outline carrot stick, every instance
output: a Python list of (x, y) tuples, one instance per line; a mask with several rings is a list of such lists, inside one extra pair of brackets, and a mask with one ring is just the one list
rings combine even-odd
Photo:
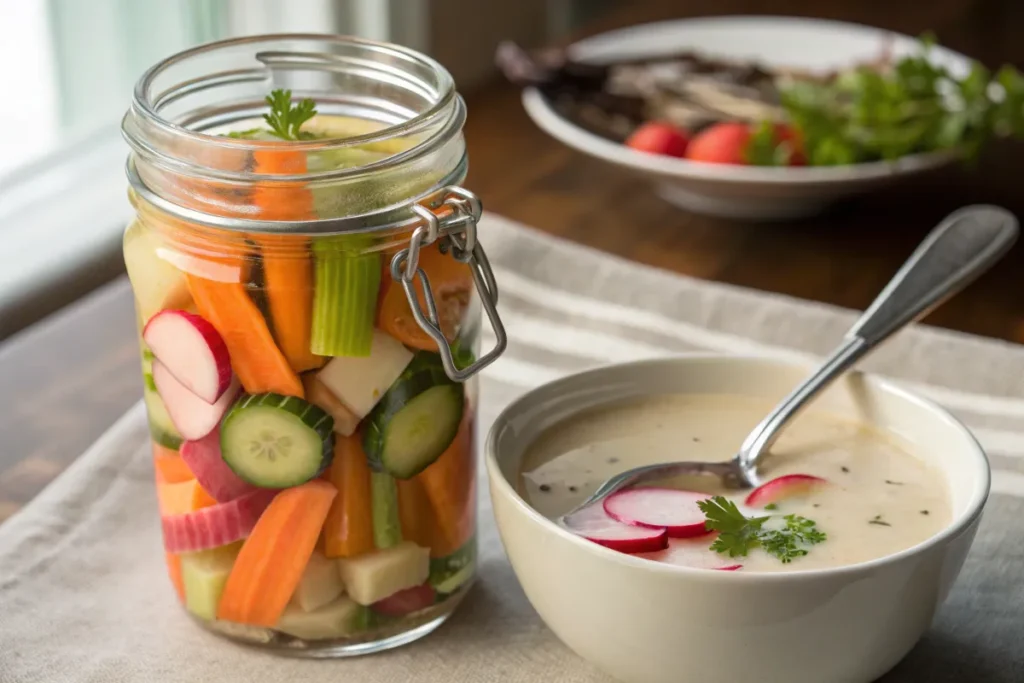
[[(312, 353), (310, 342), (312, 322), (313, 268), (307, 251), (308, 240), (302, 236), (253, 234), (251, 238), (261, 245), (265, 286), (275, 338), (293, 370), (298, 373), (321, 367), (325, 359)], [(307, 220), (315, 217), (311, 192), (299, 184), (273, 188), (256, 186), (252, 195), (252, 202), (259, 210), (259, 218), (267, 220)], [(255, 172), (267, 174), (299, 174), (307, 171), (305, 154), (301, 152), (287, 154), (280, 151), (258, 151), (254, 152)]]
[(240, 282), (224, 282), (205, 279), (188, 273), (189, 287), (200, 315), (207, 319), (223, 337), (228, 348), (232, 365), (247, 393), (273, 392), (291, 396), (304, 397), (301, 381), (277, 346), (261, 313), (249, 297), (244, 284)]
[(171, 450), (153, 441), (152, 446), (157, 483), (173, 484), (187, 481), (195, 477), (177, 451)]
[(181, 601), (185, 602), (185, 593), (181, 567), (181, 561), (179, 555), (172, 553), (165, 553), (165, 558), (169, 576), (172, 583)]
[(337, 491), (330, 483), (314, 480), (299, 486), (284, 490), (276, 496), (262, 515), (243, 545), (227, 580), (218, 605), (217, 617), (224, 620), (267, 627), (272, 627), (276, 624), (298, 584), (312, 554), (323, 524)]
[(158, 499), (161, 515), (174, 515), (190, 513), (205, 507), (215, 505), (217, 501), (209, 495), (194, 478), (186, 481), (177, 483), (157, 483), (157, 490)]
[(434, 530), (436, 526), (435, 516), (431, 502), (427, 495), (422, 482), (416, 479), (397, 480), (399, 511), (403, 539), (411, 541), (422, 547), (432, 547), (434, 543)]
[(375, 549), (372, 518), (370, 472), (362, 446), (361, 436), (358, 432), (348, 437), (336, 436), (334, 456), (330, 470), (330, 480), (339, 493), (332, 506), (324, 526), (324, 549), (327, 557), (352, 557)]
[(458, 550), (474, 532), (476, 511), (475, 466), (472, 437), (473, 433), (470, 411), (466, 411), (456, 439), (439, 458), (414, 478), (421, 482), (433, 509), (436, 524), (431, 551), (432, 557), (444, 557)]

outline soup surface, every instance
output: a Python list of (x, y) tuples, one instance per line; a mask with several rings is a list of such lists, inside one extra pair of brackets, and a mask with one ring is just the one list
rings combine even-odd
[[(666, 485), (722, 495), (737, 503), (745, 516), (772, 516), (772, 524), (782, 524), (785, 515), (797, 515), (814, 521), (827, 540), (806, 547), (807, 553), (786, 564), (757, 546), (735, 559), (709, 549), (715, 537), (711, 534), (689, 539), (669, 539), (669, 548), (639, 556), (687, 566), (718, 568), (742, 564), (742, 571), (790, 571), (849, 565), (892, 554), (922, 542), (948, 525), (951, 515), (948, 492), (942, 473), (892, 440), (866, 426), (812, 411), (800, 415), (786, 430), (763, 463), (763, 481), (790, 474), (811, 475), (825, 479), (828, 483), (777, 501), (773, 510), (754, 509), (743, 504), (748, 491), (728, 491), (706, 478)], [(725, 461), (733, 456), (748, 432), (773, 408), (770, 403), (744, 396), (654, 396), (581, 414), (542, 434), (525, 455), (519, 489), (527, 501), (544, 516), (555, 519), (580, 503), (605, 479), (635, 466), (670, 461)]]

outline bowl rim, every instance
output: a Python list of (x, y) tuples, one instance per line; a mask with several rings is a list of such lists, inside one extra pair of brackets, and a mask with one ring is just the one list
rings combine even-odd
[(606, 548), (576, 535), (545, 517), (531, 506), (502, 474), (497, 449), (497, 434), (508, 422), (510, 416), (527, 405), (542, 391), (561, 393), (572, 388), (574, 384), (590, 380), (612, 371), (647, 366), (725, 362), (804, 370), (813, 370), (813, 364), (754, 355), (740, 355), (706, 352), (696, 352), (599, 366), (567, 375), (529, 390), (507, 405), (494, 420), (485, 441), (485, 464), (492, 489), (510, 500), (518, 511), (551, 533), (604, 560), (620, 563), (641, 570), (715, 582), (729, 581), (742, 583), (806, 581), (863, 574), (892, 565), (945, 544), (971, 527), (983, 512), (991, 490), (991, 467), (984, 450), (974, 435), (961, 421), (940, 405), (905, 388), (887, 378), (857, 370), (847, 373), (858, 376), (874, 391), (887, 393), (926, 410), (935, 418), (961, 433), (973, 447), (965, 456), (980, 475), (963, 512), (933, 536), (898, 552), (858, 563), (827, 568), (795, 570), (782, 572), (726, 572), (689, 567), (654, 561)]
[[(773, 167), (729, 165), (701, 162), (638, 151), (591, 132), (560, 115), (536, 87), (523, 88), (521, 99), (524, 108), (534, 123), (550, 136), (579, 151), (606, 161), (644, 172), (682, 179), (740, 184), (789, 185), (828, 185), (869, 181), (921, 172), (946, 165), (962, 156), (961, 150), (942, 150), (908, 155), (892, 161), (876, 161), (838, 166)], [(755, 22), (780, 26), (790, 25), (874, 32), (902, 41), (915, 41), (912, 36), (860, 23), (816, 18), (779, 15), (727, 15), (663, 20), (624, 27), (590, 36), (567, 47), (570, 52), (587, 51), (597, 44), (619, 37), (674, 25), (697, 27), (704, 25), (725, 25)], [(944, 59), (968, 66), (974, 60), (963, 54), (937, 45), (933, 50)]]

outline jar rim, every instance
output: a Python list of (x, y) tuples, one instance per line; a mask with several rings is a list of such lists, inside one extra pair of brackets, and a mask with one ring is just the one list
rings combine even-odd
[[(250, 148), (263, 149), (269, 146), (286, 146), (291, 150), (320, 151), (337, 147), (355, 146), (385, 140), (400, 135), (408, 135), (423, 127), (424, 123), (436, 118), (457, 97), (454, 80), (448, 71), (436, 60), (413, 49), (391, 43), (344, 35), (308, 33), (282, 33), (253, 35), (214, 41), (178, 52), (158, 62), (145, 71), (134, 86), (130, 114), (135, 111), (144, 115), (149, 123), (169, 133), (191, 137), (211, 144), (240, 149)], [(438, 80), (439, 98), (430, 108), (406, 120), (362, 135), (333, 139), (286, 141), (254, 141), (209, 134), (180, 125), (163, 117), (158, 110), (158, 102), (178, 94), (173, 90), (159, 93), (155, 103), (150, 90), (156, 78), (171, 68), (189, 59), (228, 48), (277, 41), (314, 41), (362, 47), (379, 53), (402, 57), (411, 63), (427, 67)], [(324, 53), (306, 53), (327, 61), (331, 56)], [(275, 56), (281, 55), (280, 51), (267, 51)], [(262, 62), (260, 55), (268, 53), (256, 53), (255, 58)]]
[[(399, 170), (441, 149), (461, 132), (467, 114), (449, 71), (433, 58), (403, 46), (351, 36), (310, 33), (285, 33), (248, 36), (211, 42), (176, 53), (146, 69), (135, 85), (132, 102), (122, 121), (122, 132), (131, 149), (126, 169), (130, 184), (140, 197), (164, 211), (196, 223), (226, 229), (272, 232), (337, 233), (384, 229), (406, 223), (413, 217), (410, 207), (446, 186), (461, 182), (467, 172), (464, 148), (459, 163), (445, 170), (433, 189), (362, 214), (302, 221), (275, 221), (215, 215), (177, 204), (146, 184), (141, 169), (155, 167), (174, 175), (245, 185), (254, 182), (273, 184), (357, 182), (363, 177)], [(353, 77), (390, 86), (415, 104), (404, 106), (402, 101), (341, 90), (310, 90), (318, 104), (349, 106), (352, 101), (365, 101), (383, 127), (348, 136), (295, 140), (252, 140), (207, 132), (220, 124), (238, 122), (240, 114), (250, 114), (256, 99), (250, 91), (254, 83), (274, 82), (277, 72), (341, 78)], [(266, 174), (247, 169), (219, 167), (181, 153), (179, 149), (221, 150), (235, 155), (253, 152), (328, 152), (398, 139), (413, 139), (412, 145), (366, 163), (292, 174)], [(216, 100), (216, 104), (196, 105), (194, 100), (234, 87), (247, 89), (241, 99)], [(164, 112), (169, 107), (179, 109), (180, 120)], [(188, 72), (190, 68), (200, 68), (199, 75)]]

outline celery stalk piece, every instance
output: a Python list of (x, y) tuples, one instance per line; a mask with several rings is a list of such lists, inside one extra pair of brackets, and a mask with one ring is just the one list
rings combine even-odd
[(377, 299), (381, 281), (381, 256), (377, 253), (360, 253), (361, 247), (366, 245), (368, 239), (355, 237), (314, 239), (313, 244), (315, 263), (315, 284), (311, 341), (311, 351), (317, 355), (333, 357), (342, 356), (361, 357), (370, 356)]
[(386, 472), (371, 472), (371, 503), (374, 540), (376, 547), (381, 550), (393, 547), (402, 541), (401, 525), (399, 516), (397, 492), (397, 485), (394, 478)]

